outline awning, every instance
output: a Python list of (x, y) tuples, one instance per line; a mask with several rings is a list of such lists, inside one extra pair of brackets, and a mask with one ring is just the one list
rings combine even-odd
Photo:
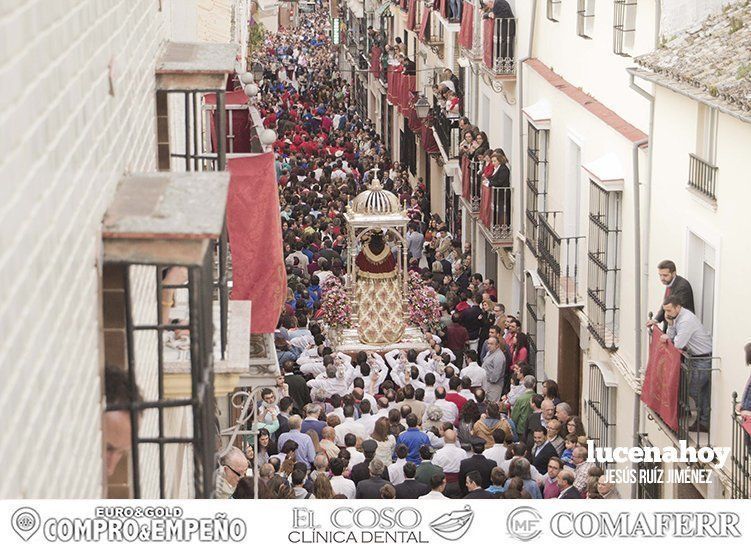
[(533, 104), (522, 109), (523, 114), (534, 127), (539, 130), (545, 130), (550, 128), (550, 122), (552, 114), (550, 104), (545, 100), (541, 100)]
[(624, 172), (619, 158), (612, 151), (595, 160), (582, 165), (582, 168), (591, 179), (600, 186), (607, 191), (622, 191), (624, 184)]
[(375, 17), (393, 17), (393, 13), (391, 12), (390, 7), (393, 3), (391, 1), (387, 1), (379, 7), (375, 12)]

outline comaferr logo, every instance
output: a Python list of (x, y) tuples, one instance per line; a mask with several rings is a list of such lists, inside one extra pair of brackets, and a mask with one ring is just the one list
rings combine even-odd
[(470, 527), (474, 518), (474, 513), (468, 504), (461, 510), (456, 510), (440, 516), (430, 523), (431, 530), (441, 537), (447, 540), (454, 541), (458, 540), (466, 534)]
[(537, 510), (531, 507), (524, 506), (515, 509), (509, 514), (506, 524), (507, 532), (511, 538), (517, 539), (526, 542), (534, 539), (541, 534), (542, 516)]

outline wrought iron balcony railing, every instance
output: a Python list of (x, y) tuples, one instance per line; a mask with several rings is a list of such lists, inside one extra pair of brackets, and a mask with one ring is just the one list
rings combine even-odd
[(459, 116), (449, 117), (444, 110), (440, 108), (434, 108), (434, 126), (439, 139), (439, 142), (449, 160), (457, 159), (458, 157), (461, 132), (459, 125)]
[(732, 396), (732, 445), (730, 461), (731, 495), (731, 499), (747, 499), (751, 498), (751, 436), (742, 427), (744, 419), (740, 414), (740, 407), (738, 401), (738, 395), (735, 391)]
[(497, 76), (513, 76), (516, 72), (515, 54), (516, 50), (516, 18), (504, 18), (502, 19), (485, 19), (482, 26), (483, 59), (486, 66)]
[(492, 242), (499, 243), (512, 240), (513, 231), (511, 222), (512, 220), (512, 187), (491, 187), (492, 203), (492, 208), (490, 228)]
[(551, 216), (555, 219), (556, 212), (542, 212), (537, 214), (538, 228), (538, 274), (557, 304), (569, 306), (577, 306), (582, 304), (582, 298), (579, 294), (579, 247), (580, 241), (585, 240), (583, 236), (560, 237), (551, 223)]
[(718, 168), (706, 161), (693, 154), (689, 154), (690, 159), (689, 168), (689, 176), (688, 185), (692, 187), (713, 200), (716, 200), (716, 180)]

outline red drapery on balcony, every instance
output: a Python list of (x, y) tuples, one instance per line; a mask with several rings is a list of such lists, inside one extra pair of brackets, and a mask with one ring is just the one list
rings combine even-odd
[(471, 193), (470, 170), (470, 162), (468, 157), (465, 154), (462, 158), (462, 194), (463, 198), (467, 201), (471, 201)]
[(437, 3), (438, 5), (436, 9), (438, 9), (440, 13), (443, 18), (448, 19), (449, 17), (448, 0), (438, 0)]
[(392, 104), (396, 104), (397, 98), (397, 72), (394, 66), (390, 65), (387, 68), (387, 98)]
[(463, 7), (459, 37), (459, 42), (460, 46), (466, 49), (472, 49), (473, 33), (473, 28), (474, 16), (473, 11), (474, 7), (472, 3), (465, 1)]
[(287, 281), (282, 251), (281, 222), (273, 153), (269, 152), (251, 157), (229, 159), (230, 184), (227, 202), (227, 224), (233, 268), (233, 285), (231, 299), (236, 300), (252, 300), (251, 333), (273, 333), (286, 297)]
[(421, 23), (418, 34), (418, 39), (424, 42), (428, 41), (427, 40), (427, 34), (429, 25), (431, 10), (425, 8), (423, 10)]
[[(248, 109), (236, 109), (234, 110), (227, 110), (227, 117), (226, 124), (228, 137), (230, 134), (230, 125), (229, 118), (231, 117), (232, 148), (230, 148), (229, 139), (225, 146), (226, 152), (241, 153), (249, 153), (251, 150), (250, 139), (251, 141), (251, 125)], [(225, 97), (225, 102), (226, 106), (239, 105), (244, 105), (248, 103), (248, 98), (242, 89), (235, 91), (226, 92)], [(217, 143), (216, 138), (215, 115), (212, 113), (211, 117), (212, 121), (210, 126), (212, 151), (216, 152), (216, 147)], [(206, 105), (216, 105), (216, 93), (205, 94), (204, 100)]]
[(381, 50), (379, 46), (374, 46), (371, 48), (370, 61), (370, 72), (375, 76), (373, 77), (379, 78), (381, 73)]
[(493, 68), (493, 38), (495, 19), (485, 19), (483, 22), (483, 61), (488, 68)]
[(408, 30), (414, 30), (416, 22), (416, 16), (417, 0), (409, 0), (409, 5), (408, 9), (406, 26)]
[(416, 83), (416, 75), (407, 75), (401, 74), (397, 85), (399, 89), (399, 95), (397, 100), (397, 104), (401, 113), (406, 116), (409, 109), (412, 109), (412, 93), (415, 89)]
[(487, 228), (490, 228), (492, 224), (492, 202), (493, 198), (492, 189), (484, 179), (481, 186), (480, 219)]
[(405, 116), (407, 119), (408, 125), (410, 129), (413, 133), (417, 134), (421, 134), (423, 124), (417, 116), (416, 110), (412, 107), (405, 110)]
[(641, 395), (641, 400), (650, 408), (658, 414), (669, 427), (675, 431), (678, 431), (678, 400), (681, 365), (681, 353), (673, 344), (668, 342), (664, 343), (659, 340), (663, 332), (655, 325), (652, 332), (652, 338), (649, 350), (649, 357)]
[(421, 137), (422, 145), (425, 150), (428, 154), (439, 154), (440, 150), (434, 136), (434, 133), (432, 127), (427, 125), (428, 124), (423, 124)]

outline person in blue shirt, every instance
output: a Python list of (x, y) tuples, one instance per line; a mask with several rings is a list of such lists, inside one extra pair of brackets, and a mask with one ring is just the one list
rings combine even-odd
[(310, 279), (310, 283), (311, 283), (308, 287), (308, 293), (311, 299), (314, 303), (319, 301), (321, 296), (322, 290), (319, 284), (320, 282), (320, 278), (314, 274)]
[(414, 414), (409, 414), (406, 419), (408, 429), (399, 435), (395, 444), (405, 444), (410, 449), (407, 457), (407, 461), (418, 465), (422, 462), (419, 452), (421, 446), (426, 445), (430, 446), (430, 440), (427, 434), (421, 431), (418, 427), (418, 417)]

